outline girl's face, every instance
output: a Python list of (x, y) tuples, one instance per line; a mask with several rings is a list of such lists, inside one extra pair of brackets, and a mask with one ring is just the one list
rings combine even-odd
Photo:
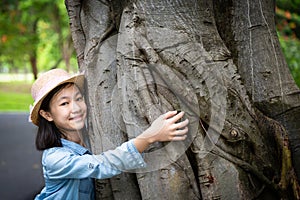
[(65, 87), (53, 96), (49, 103), (50, 110), (49, 112), (45, 112), (41, 115), (49, 121), (53, 121), (56, 126), (63, 134), (68, 135), (74, 133), (76, 133), (84, 127), (86, 117), (87, 109), (84, 98), (77, 86), (74, 84), (70, 84)]

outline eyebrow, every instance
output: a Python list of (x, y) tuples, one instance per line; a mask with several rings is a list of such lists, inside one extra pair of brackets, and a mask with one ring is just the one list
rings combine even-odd
[[(69, 97), (67, 96), (63, 96), (59, 98), (58, 101), (64, 100), (65, 99), (69, 99)], [(79, 91), (73, 96), (77, 97), (75, 96), (82, 95), (80, 91)]]

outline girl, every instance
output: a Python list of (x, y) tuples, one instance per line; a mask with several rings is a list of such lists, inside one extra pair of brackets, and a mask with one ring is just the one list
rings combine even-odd
[(32, 86), (31, 92), (34, 100), (34, 104), (30, 112), (30, 119), (32, 123), (38, 126), (38, 130), (36, 138), (36, 146), (38, 150), (44, 150), (42, 160), (43, 171), (45, 182), (45, 186), (41, 192), (35, 199), (70, 199), (74, 200), (81, 199), (87, 200), (94, 199), (94, 189), (93, 178), (102, 179), (109, 178), (115, 175), (119, 174), (123, 171), (145, 167), (145, 163), (140, 153), (141, 153), (151, 144), (155, 142), (178, 140), (184, 140), (188, 131), (188, 120), (176, 123), (185, 114), (182, 112), (170, 111), (159, 117), (153, 122), (151, 126), (137, 137), (123, 144), (115, 149), (103, 153), (99, 155), (92, 155), (85, 145), (84, 141), (80, 137), (85, 129), (85, 123), (87, 112), (87, 107), (83, 96), (84, 82), (84, 75), (74, 75), (72, 76), (62, 69), (55, 69), (42, 74), (35, 82)]

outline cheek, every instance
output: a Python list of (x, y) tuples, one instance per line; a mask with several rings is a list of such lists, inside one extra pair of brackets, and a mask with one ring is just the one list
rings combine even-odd
[(87, 107), (87, 106), (85, 102), (83, 102), (81, 106), (81, 109), (85, 111), (86, 113)]
[(85, 103), (83, 107), (84, 116), (84, 120), (88, 119), (87, 118), (87, 114), (88, 110), (87, 112), (87, 107)]
[(54, 121), (63, 119), (68, 117), (69, 113), (67, 110), (68, 109), (64, 109), (60, 108), (61, 109), (56, 109), (56, 110), (52, 112), (52, 116), (54, 120)]

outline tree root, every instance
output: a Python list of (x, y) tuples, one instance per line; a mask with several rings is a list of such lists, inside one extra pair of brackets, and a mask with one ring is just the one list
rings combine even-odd
[(262, 124), (269, 126), (266, 129), (272, 132), (277, 144), (281, 151), (282, 162), (281, 163), (281, 173), (280, 180), (278, 186), (282, 189), (280, 190), (285, 191), (290, 187), (291, 187), (295, 199), (299, 200), (300, 198), (300, 188), (294, 168), (292, 162), (291, 151), (289, 145), (288, 134), (286, 130), (281, 124), (274, 120), (265, 116), (261, 112), (257, 110), (256, 113), (259, 119), (258, 120), (262, 126)]

